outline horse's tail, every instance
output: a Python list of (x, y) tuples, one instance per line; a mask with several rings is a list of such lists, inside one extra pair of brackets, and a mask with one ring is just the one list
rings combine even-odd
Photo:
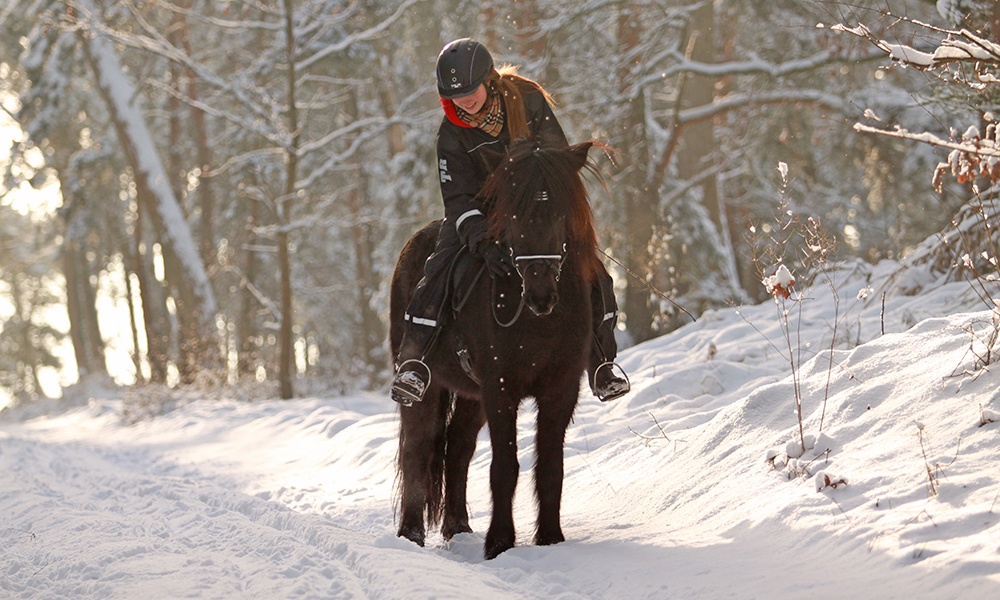
[(428, 470), (427, 519), (429, 527), (435, 527), (440, 524), (444, 511), (444, 499), (446, 458), (447, 450), (447, 424), (453, 408), (451, 393), (442, 389), (439, 394), (438, 403), (436, 414), (437, 420), (436, 435), (433, 442), (433, 449)]

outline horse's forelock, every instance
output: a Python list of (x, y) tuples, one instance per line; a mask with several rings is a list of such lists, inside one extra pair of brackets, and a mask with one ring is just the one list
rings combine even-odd
[[(583, 167), (592, 173), (599, 173), (590, 161), (581, 164), (581, 160), (590, 144), (569, 147), (541, 145), (534, 141), (521, 139), (512, 142), (507, 156), (488, 180), (483, 192), (492, 204), (490, 210), (490, 235), (496, 239), (501, 239), (514, 216), (529, 218), (545, 214), (568, 217), (570, 241), (578, 247), (596, 248), (596, 239), (593, 217), (587, 193), (579, 172)], [(538, 193), (545, 191), (548, 200), (538, 201)]]

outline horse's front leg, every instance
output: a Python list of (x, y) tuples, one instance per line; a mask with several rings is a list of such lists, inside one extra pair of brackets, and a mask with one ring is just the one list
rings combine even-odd
[(538, 517), (534, 542), (537, 545), (549, 545), (565, 541), (560, 523), (561, 498), (564, 473), (563, 453), (565, 434), (577, 402), (578, 389), (574, 389), (562, 393), (537, 399), (538, 413), (536, 443), (535, 485), (538, 507)]
[(483, 397), (491, 439), (492, 455), (490, 478), (493, 506), (491, 522), (485, 539), (484, 556), (488, 560), (513, 547), (515, 542), (515, 532), (512, 511), (513, 498), (517, 482), (519, 470), (517, 455), (516, 430), (517, 401), (501, 397), (496, 390), (487, 390)]

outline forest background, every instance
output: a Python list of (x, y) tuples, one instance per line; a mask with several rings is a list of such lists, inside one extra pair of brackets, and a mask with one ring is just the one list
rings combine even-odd
[(804, 243), (777, 229), (791, 221), (821, 223), (838, 258), (899, 259), (944, 227), (972, 196), (969, 185), (951, 181), (935, 192), (930, 176), (943, 157), (930, 146), (854, 130), (854, 124), (876, 113), (884, 125), (939, 134), (980, 122), (994, 99), (973, 87), (948, 85), (951, 71), (928, 73), (894, 64), (866, 39), (830, 28), (865, 22), (875, 36), (917, 48), (931, 44), (934, 32), (911, 20), (942, 27), (970, 27), (1000, 41), (1000, 3), (979, 1), (669, 0), (282, 0), (0, 0), (0, 404), (30, 402), (79, 381), (225, 388), (241, 397), (288, 397), (384, 386), (390, 373), (386, 323), (389, 280), (397, 253), (413, 231), (442, 213), (434, 149), (441, 112), (434, 85), (434, 61), (444, 42), (472, 36), (554, 94), (557, 116), (572, 143), (597, 138), (613, 150), (600, 159), (607, 186), (590, 185), (601, 244), (618, 289), (622, 342), (639, 343), (676, 328), (706, 309), (762, 300), (767, 266), (759, 257), (781, 236), (785, 263), (795, 266)]

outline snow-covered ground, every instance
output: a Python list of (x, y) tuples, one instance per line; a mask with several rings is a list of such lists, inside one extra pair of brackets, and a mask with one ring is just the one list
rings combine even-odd
[[(608, 406), (585, 394), (567, 437), (563, 527), (568, 542), (547, 548), (530, 546), (534, 513), (529, 475), (522, 477), (515, 512), (520, 545), (488, 563), (481, 558), (482, 534), (489, 520), (488, 446), (483, 435), (471, 471), (469, 494), (475, 532), (446, 543), (435, 532), (422, 549), (393, 535), (397, 413), (385, 393), (267, 403), (199, 399), (130, 426), (122, 425), (123, 400), (97, 399), (63, 413), (0, 424), (0, 597), (43, 599), (271, 598), (750, 599), (1000, 598), (1000, 421), (1000, 396), (997, 369), (974, 369), (992, 324), (990, 312), (967, 313), (972, 291), (967, 284), (933, 285), (919, 296), (890, 295), (881, 318), (881, 296), (891, 265), (875, 273), (863, 266), (841, 274), (838, 304), (826, 285), (818, 285), (789, 313), (794, 351), (803, 353), (798, 379), (806, 434), (819, 439), (805, 456), (794, 458), (799, 431), (793, 381), (775, 303), (709, 313), (690, 326), (622, 353), (620, 361), (632, 378), (634, 393)], [(533, 408), (523, 409), (520, 442), (522, 471), (532, 468)], [(835, 324), (838, 343), (831, 363), (828, 349)]]

